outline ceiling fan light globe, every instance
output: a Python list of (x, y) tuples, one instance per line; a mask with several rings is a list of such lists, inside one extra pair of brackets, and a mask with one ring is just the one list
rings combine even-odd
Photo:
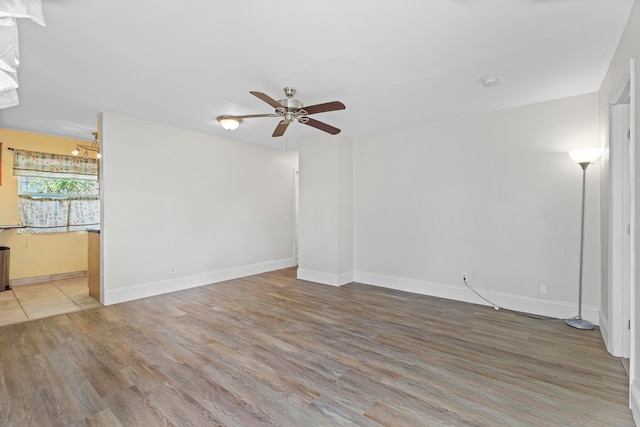
[(220, 117), (219, 116), (218, 121), (223, 128), (227, 130), (234, 130), (238, 128), (242, 120), (230, 117)]

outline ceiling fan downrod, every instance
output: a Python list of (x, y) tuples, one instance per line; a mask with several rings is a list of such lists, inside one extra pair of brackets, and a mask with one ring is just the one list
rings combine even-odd
[(296, 89), (291, 87), (286, 87), (283, 89), (287, 98), (291, 98), (295, 95), (296, 91)]

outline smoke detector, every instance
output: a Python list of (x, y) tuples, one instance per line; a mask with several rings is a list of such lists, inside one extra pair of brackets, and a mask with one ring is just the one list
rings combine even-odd
[(491, 75), (493, 76), (487, 76), (480, 79), (481, 84), (485, 87), (490, 87), (497, 86), (500, 82), (500, 77), (496, 75)]

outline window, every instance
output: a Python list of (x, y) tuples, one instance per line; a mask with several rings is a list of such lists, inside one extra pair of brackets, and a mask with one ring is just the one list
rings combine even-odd
[(99, 185), (97, 178), (97, 159), (79, 159), (69, 156), (21, 151), (16, 151), (14, 161), (14, 175), (18, 175), (18, 212), (21, 224), (27, 227), (20, 232), (27, 233), (54, 233), (81, 230), (100, 224), (100, 208)]
[(94, 195), (99, 195), (99, 189), (98, 182), (94, 180), (85, 180), (69, 178), (59, 178), (53, 177), (49, 178), (41, 177), (27, 177), (19, 176), (19, 187), (18, 191), (20, 195), (29, 195), (39, 197), (57, 197), (66, 198), (75, 196)]

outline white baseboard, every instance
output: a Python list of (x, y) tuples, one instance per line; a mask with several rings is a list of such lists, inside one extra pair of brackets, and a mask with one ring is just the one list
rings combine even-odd
[(353, 271), (351, 271), (335, 274), (305, 269), (298, 268), (297, 275), (298, 279), (334, 286), (341, 286), (353, 282)]
[(215, 271), (205, 272), (189, 276), (185, 276), (164, 280), (143, 283), (112, 289), (108, 289), (108, 284), (104, 291), (104, 305), (109, 305), (157, 295), (225, 281), (267, 272), (295, 266), (297, 261), (293, 258), (286, 258), (288, 259), (276, 260), (267, 262)]
[(631, 385), (630, 383), (629, 403), (634, 421), (635, 425), (640, 425), (640, 390), (636, 381), (632, 381)]
[[(415, 293), (477, 304), (491, 306), (466, 287), (383, 275), (372, 273), (357, 271), (353, 273), (355, 282)], [(479, 293), (495, 304), (506, 309), (538, 315), (561, 319), (575, 317), (578, 311), (577, 304), (572, 302), (535, 298), (527, 296), (474, 288)], [(582, 317), (595, 325), (599, 325), (599, 308), (582, 305)]]

